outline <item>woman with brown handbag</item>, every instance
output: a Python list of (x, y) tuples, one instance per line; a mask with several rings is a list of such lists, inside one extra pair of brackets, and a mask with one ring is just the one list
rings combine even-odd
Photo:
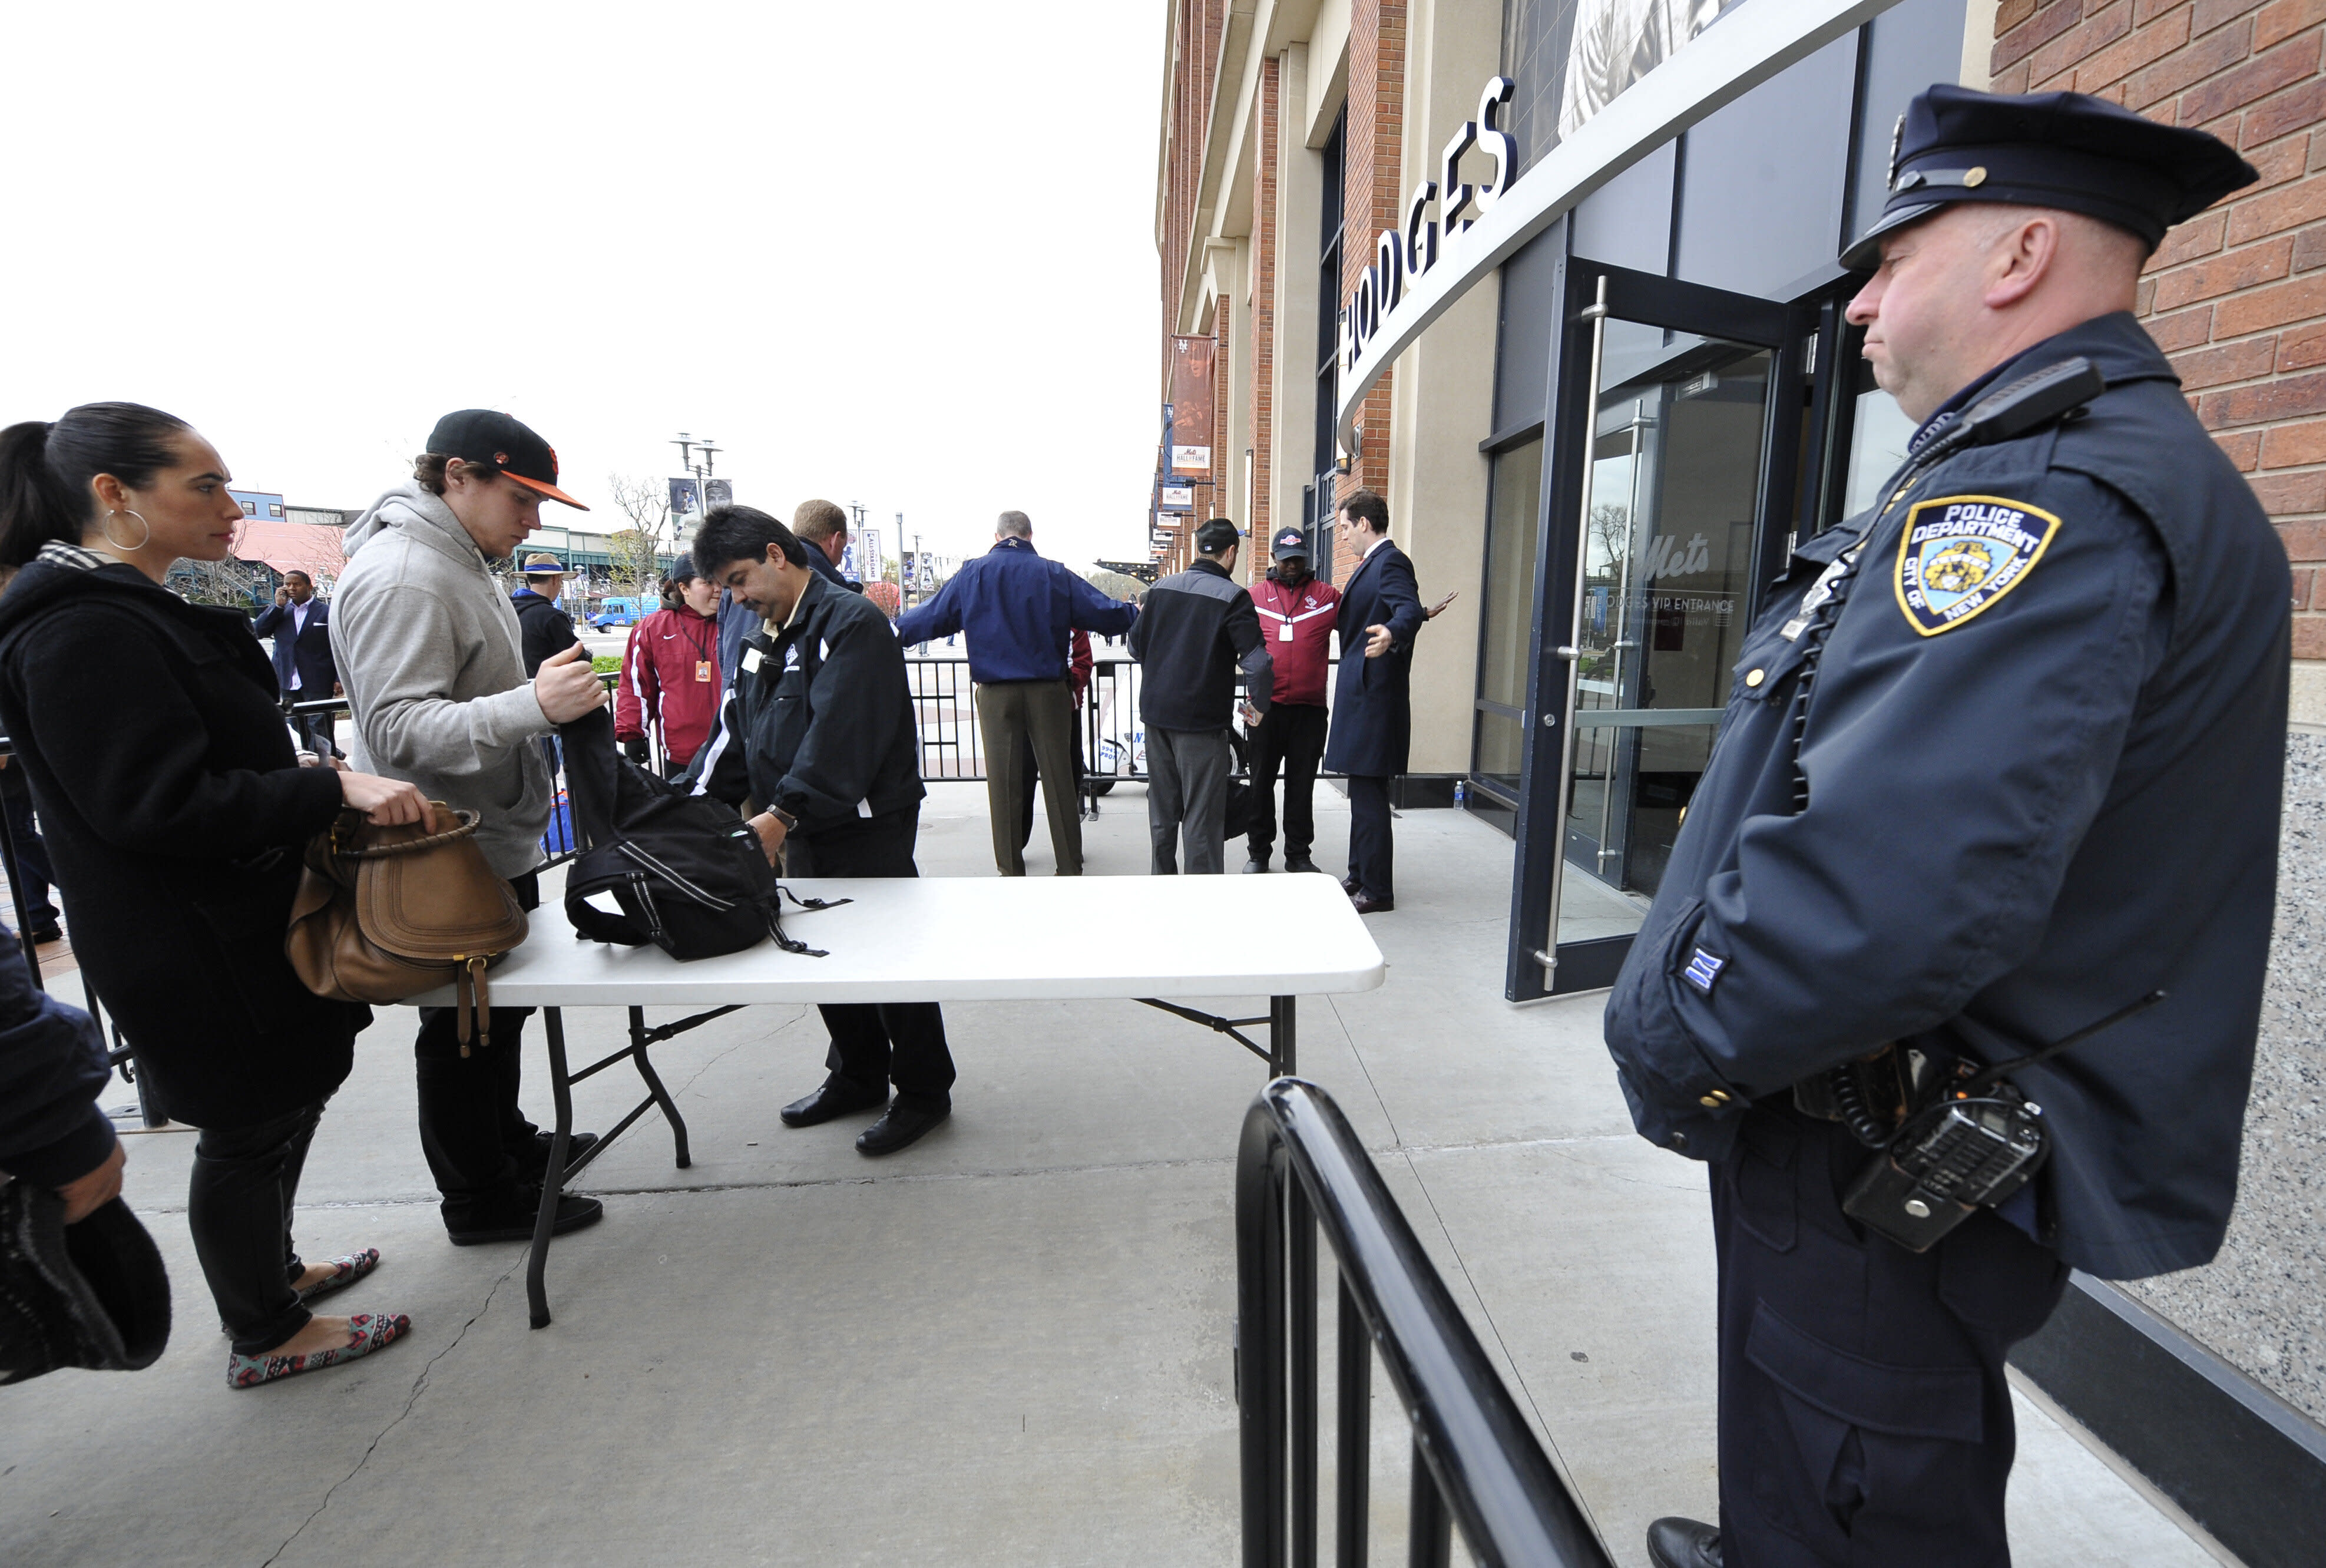
[(348, 807), (386, 824), (428, 821), (427, 800), (409, 783), (298, 764), (277, 706), (274, 672), (240, 612), (191, 604), (163, 585), (176, 562), (227, 559), (243, 515), (219, 453), (183, 421), (139, 405), (109, 402), (0, 431), (0, 563), (21, 568), (0, 600), (0, 716), (31, 784), (59, 877), (76, 953), (132, 1045), (154, 1096), (173, 1118), (199, 1128), (188, 1205), (194, 1247), (231, 1340), (228, 1385), (248, 1386), (366, 1356), (409, 1331), (404, 1314), (314, 1317), (305, 1302), (370, 1273), (377, 1251), (305, 1266), (291, 1243), (291, 1215), (302, 1163), (325, 1101), (348, 1075), (366, 1007), (316, 997), (297, 981), (283, 949), (304, 843)]

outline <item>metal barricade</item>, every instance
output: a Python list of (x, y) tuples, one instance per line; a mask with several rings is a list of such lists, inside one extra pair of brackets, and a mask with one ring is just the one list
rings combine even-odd
[(1612, 1568), (1612, 1561), (1577, 1499), (1552, 1466), (1343, 1114), (1323, 1089), (1296, 1078), (1278, 1078), (1262, 1091), (1245, 1117), (1237, 1165), (1237, 1395), (1241, 1417), (1243, 1568), (1315, 1568), (1318, 1542), (1317, 1303), (1315, 1236), (1322, 1228), (1339, 1269), (1334, 1560), (1344, 1567), (1366, 1563), (1372, 1358), (1376, 1346), (1413, 1433), (1408, 1562), (1446, 1568), (1456, 1523), (1474, 1557), (1490, 1568)]

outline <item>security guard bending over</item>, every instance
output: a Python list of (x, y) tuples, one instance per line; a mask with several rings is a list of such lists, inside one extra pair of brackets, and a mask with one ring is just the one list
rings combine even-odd
[(1641, 1134), (1710, 1165), (1718, 1278), (1720, 1528), (1670, 1518), (1651, 1527), (1650, 1555), (1669, 1568), (2004, 1563), (2005, 1491), (2015, 1441), (2003, 1357), (2054, 1310), (2070, 1266), (2117, 1280), (2192, 1267), (2214, 1256), (2230, 1213), (2272, 916), (2288, 667), (2289, 565), (2253, 494), (2191, 414), (2166, 360), (2131, 314), (2137, 274), (2169, 227), (2257, 178), (2223, 143), (2073, 93), (2004, 98), (1936, 85), (1905, 116), (1885, 210), (1843, 260), (1877, 269), (1849, 307), (1880, 383), (1921, 426), (1878, 506), (1803, 544), (1743, 648), (1722, 728), (1654, 904), (1609, 1000), (1606, 1034)]

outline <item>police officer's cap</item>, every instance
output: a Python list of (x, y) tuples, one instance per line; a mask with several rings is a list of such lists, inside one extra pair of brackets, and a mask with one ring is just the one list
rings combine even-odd
[(2012, 203), (2075, 211), (2106, 220), (2140, 237), (2153, 252), (2168, 229), (2259, 178), (2257, 173), (2224, 142), (2202, 131), (2163, 125), (2105, 99), (2073, 92), (1999, 96), (1941, 82), (1912, 99), (1894, 135), (1889, 197), (1879, 218), (1840, 257), (1848, 268), (1873, 267), (1879, 260), (1879, 238), (1957, 201)]
[(1309, 552), (1303, 531), (1298, 527), (1288, 527), (1277, 532), (1272, 540), (1271, 554), (1278, 558), (1291, 556), (1306, 558)]

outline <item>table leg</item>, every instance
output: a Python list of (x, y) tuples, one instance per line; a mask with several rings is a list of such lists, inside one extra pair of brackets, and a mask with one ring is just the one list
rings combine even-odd
[(676, 1168), (685, 1169), (691, 1166), (688, 1128), (648, 1058), (648, 1041), (641, 1007), (633, 1007), (628, 1010), (634, 1063), (655, 1101), (662, 1110), (674, 1136)]
[(1271, 997), (1270, 1005), (1270, 1068), (1271, 1078), (1289, 1076), (1297, 1074), (1297, 998), (1287, 995)]
[(556, 1118), (527, 1267), (527, 1289), (532, 1329), (548, 1326), (552, 1320), (545, 1292), (545, 1263), (553, 1234), (555, 1215), (563, 1191), (572, 1118), (571, 1087), (560, 1007), (544, 1009), (544, 1024)]

